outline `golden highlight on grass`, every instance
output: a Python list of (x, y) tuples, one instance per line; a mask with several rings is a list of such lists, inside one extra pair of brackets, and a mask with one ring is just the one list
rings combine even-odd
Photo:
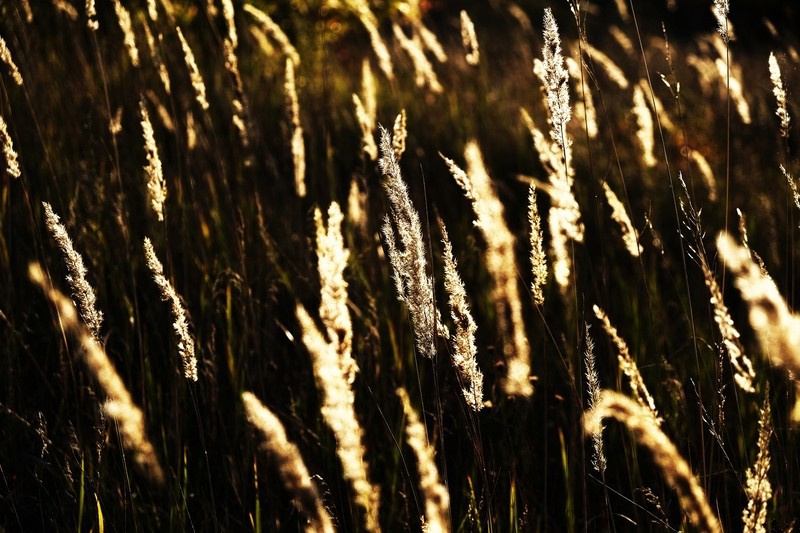
[(436, 354), (437, 313), (434, 298), (433, 283), (428, 271), (424, 240), (419, 216), (410, 199), (407, 187), (402, 177), (391, 136), (383, 127), (379, 126), (381, 134), (379, 167), (383, 178), (382, 183), (391, 207), (389, 214), (385, 216), (382, 229), (386, 244), (386, 250), (392, 268), (398, 299), (408, 305), (418, 351), (424, 356), (430, 358)]
[(769, 443), (773, 428), (771, 418), (771, 411), (769, 401), (769, 387), (765, 396), (764, 404), (760, 411), (758, 442), (758, 453), (755, 464), (746, 471), (745, 491), (748, 497), (748, 503), (743, 513), (744, 533), (766, 533), (765, 523), (767, 516), (767, 506), (773, 495), (772, 488), (769, 478), (770, 461)]
[(705, 283), (710, 293), (710, 302), (714, 310), (714, 318), (722, 337), (722, 343), (728, 354), (733, 371), (733, 377), (735, 382), (743, 391), (752, 393), (756, 391), (753, 386), (755, 374), (751, 361), (745, 353), (740, 340), (740, 335), (734, 324), (727, 307), (724, 302), (723, 296), (715, 277), (708, 264), (705, 253), (698, 254)]
[(618, 87), (623, 90), (628, 89), (631, 84), (619, 66), (607, 55), (587, 42), (584, 45), (585, 52), (590, 58), (592, 63), (597, 63), (603, 69), (610, 80)]
[(139, 67), (140, 63), (138, 47), (137, 47), (130, 14), (126, 8), (121, 4), (120, 0), (114, 0), (114, 8), (121, 29), (123, 34), (123, 41), (131, 62), (134, 67)]
[(3, 148), (3, 153), (6, 160), (6, 172), (11, 176), (18, 179), (21, 175), (21, 171), (18, 160), (18, 155), (13, 146), (13, 142), (8, 130), (7, 125), (1, 113), (0, 116), (0, 142)]
[(407, 54), (411, 60), (414, 68), (415, 76), (415, 82), (418, 88), (426, 88), (436, 95), (442, 93), (444, 89), (440, 82), (434, 70), (432, 65), (425, 54), (421, 40), (415, 33), (410, 39), (396, 22), (392, 27), (395, 37), (401, 47)]
[(235, 43), (229, 38), (223, 39), (223, 50), (225, 67), (232, 81), (233, 89), (233, 96), (231, 104), (233, 111), (231, 120), (234, 127), (238, 133), (243, 146), (247, 147), (250, 144), (247, 123), (244, 89), (239, 69)]
[(314, 218), (316, 230), (316, 243), (318, 262), (318, 271), (321, 283), (320, 317), (327, 330), (328, 338), (337, 343), (337, 351), (342, 368), (350, 385), (354, 382), (357, 366), (351, 354), (353, 335), (351, 318), (347, 303), (347, 283), (343, 276), (350, 253), (345, 247), (341, 227), (344, 218), (338, 203), (332, 202), (327, 210), (328, 222), (326, 227), (322, 219), (322, 212), (315, 208)]
[(479, 47), (474, 25), (471, 19), (465, 10), (461, 10), (460, 14), (461, 30), (462, 43), (465, 50), (465, 58), (467, 63), (474, 66), (478, 65), (480, 61), (480, 54)]
[(414, 21), (414, 30), (421, 40), (422, 44), (435, 58), (440, 63), (446, 63), (448, 59), (443, 47), (435, 33), (429, 29), (420, 21)]
[(301, 328), (303, 342), (311, 357), (315, 379), (322, 398), (321, 414), (336, 438), (336, 450), (342, 466), (343, 475), (350, 485), (354, 494), (354, 501), (364, 512), (366, 530), (373, 532), (380, 531), (379, 518), (380, 494), (378, 486), (372, 484), (368, 479), (366, 453), (363, 443), (363, 430), (355, 415), (355, 399), (350, 380), (352, 367), (344, 364), (338, 353), (338, 342), (326, 339), (304, 307), (298, 303), (296, 310), (296, 316)]
[(259, 24), (268, 36), (272, 38), (278, 45), (286, 56), (292, 60), (294, 64), (299, 66), (301, 61), (300, 56), (292, 44), (287, 36), (280, 27), (268, 14), (249, 3), (245, 3), (243, 7), (244, 11), (251, 15)]
[(423, 521), (423, 529), (429, 533), (450, 531), (450, 500), (448, 490), (441, 482), (434, 455), (434, 450), (428, 442), (425, 427), (420, 420), (419, 416), (412, 406), (407, 393), (404, 388), (399, 388), (395, 391), (401, 402), (406, 419), (406, 426), (405, 430), (408, 444), (415, 453), (420, 477), (420, 486), (425, 502), (425, 515)]
[(143, 130), (144, 144), (147, 161), (147, 165), (144, 167), (147, 178), (147, 190), (151, 206), (159, 222), (164, 220), (164, 205), (167, 195), (167, 189), (165, 180), (163, 174), (162, 164), (158, 152), (154, 136), (154, 132), (143, 97), (140, 101), (141, 124)]
[[(785, 167), (781, 164), (779, 167), (787, 182), (790, 188), (795, 206), (800, 211), (800, 190), (798, 190), (798, 186), (793, 176), (788, 173)], [(744, 242), (745, 246), (748, 246), (746, 241)], [(1, 122), (1, 116), (0, 119)]]
[(161, 42), (161, 34), (159, 34), (158, 44), (148, 24), (145, 22), (143, 25), (145, 33), (146, 42), (149, 54), (158, 72), (161, 81), (167, 95), (171, 95), (171, 84), (167, 68), (162, 59), (161, 54), (159, 51), (159, 46)]
[(544, 294), (543, 290), (547, 280), (547, 265), (543, 242), (543, 236), (541, 226), (541, 220), (538, 211), (536, 196), (536, 188), (533, 181), (529, 187), (528, 204), (528, 219), (530, 227), (530, 243), (531, 249), (530, 256), (533, 278), (531, 286), (534, 302), (537, 305), (543, 305), (544, 301)]
[(367, 229), (367, 195), (366, 191), (362, 190), (358, 183), (358, 180), (354, 177), (351, 181), (348, 195), (347, 212), (348, 217), (352, 225), (357, 228), (365, 236)]
[(322, 395), (322, 415), (337, 439), (337, 453), (341, 461), (345, 477), (350, 484), (355, 495), (355, 501), (365, 512), (367, 530), (379, 531), (378, 512), (380, 501), (378, 487), (368, 481), (363, 442), (363, 431), (355, 415), (355, 399), (352, 387), (358, 368), (352, 356), (352, 323), (347, 303), (347, 284), (343, 276), (350, 252), (345, 248), (341, 228), (343, 216), (337, 203), (332, 202), (328, 210), (328, 223), (326, 227), (322, 219), (322, 214), (317, 208), (315, 215), (317, 258), (321, 287), (319, 314), (325, 327), (325, 335), (320, 331), (304, 307), (298, 304), (296, 314), (302, 330), (302, 339), (311, 356), (313, 369), (318, 389)]
[(483, 375), (478, 366), (476, 357), (475, 334), (477, 327), (472, 316), (465, 287), (457, 270), (457, 263), (453, 255), (452, 245), (443, 222), (439, 219), (439, 224), (442, 235), (444, 272), (444, 286), (449, 299), (450, 313), (456, 329), (451, 337), (453, 344), (452, 358), (462, 389), (462, 393), (467, 404), (473, 411), (480, 411), (483, 407)]
[(377, 159), (378, 153), (378, 149), (373, 134), (376, 123), (376, 116), (370, 115), (365, 106), (358, 95), (354, 93), (352, 96), (357, 120), (361, 129), (362, 135), (362, 150), (372, 160)]
[(583, 243), (584, 229), (578, 204), (573, 194), (572, 189), (574, 171), (570, 163), (570, 146), (571, 142), (568, 138), (563, 150), (554, 140), (549, 140), (536, 126), (528, 113), (522, 108), (521, 116), (532, 136), (534, 147), (539, 155), (540, 160), (548, 173), (550, 185), (548, 191), (551, 197), (551, 204), (548, 219), (553, 259), (553, 273), (562, 295), (565, 295), (570, 284), (570, 276), (572, 269), (572, 261), (568, 248), (569, 240)]
[(729, 9), (729, 0), (714, 0), (712, 8), (712, 11), (717, 23), (717, 31), (726, 44), (730, 41), (731, 36), (730, 31), (730, 23), (728, 19)]
[(164, 274), (163, 266), (156, 255), (150, 239), (146, 237), (144, 241), (144, 247), (146, 262), (153, 275), (153, 279), (161, 291), (163, 299), (170, 302), (173, 319), (173, 328), (178, 340), (177, 348), (183, 362), (184, 376), (195, 383), (198, 379), (194, 340), (189, 331), (189, 325), (186, 312), (177, 293)]
[(378, 27), (378, 21), (371, 9), (367, 0), (354, 0), (348, 3), (350, 8), (356, 15), (368, 34), (372, 48), (378, 60), (379, 67), (389, 81), (394, 80), (393, 65), (389, 51), (380, 34)]
[(96, 297), (94, 289), (86, 278), (87, 270), (84, 264), (82, 256), (76, 251), (64, 225), (59, 221), (59, 217), (55, 214), (50, 204), (43, 202), (45, 214), (45, 223), (53, 238), (64, 256), (64, 261), (68, 271), (66, 278), (72, 292), (72, 297), (78, 309), (82, 321), (96, 342), (102, 346), (101, 328), (103, 320), (103, 313), (96, 308)]
[(228, 30), (227, 37), (230, 41), (231, 47), (235, 50), (238, 46), (238, 36), (235, 24), (235, 12), (232, 0), (221, 0), (223, 15)]
[(575, 107), (574, 115), (583, 119), (587, 136), (591, 139), (595, 139), (599, 133), (597, 121), (597, 114), (591, 90), (588, 84), (583, 83), (582, 79), (581, 64), (570, 57), (565, 58), (568, 71), (576, 87), (581, 88), (580, 94), (581, 100), (576, 102)]
[(182, 49), (185, 63), (189, 72), (191, 83), (195, 93), (195, 99), (202, 109), (206, 111), (210, 108), (206, 95), (206, 85), (200, 73), (193, 53), (180, 28), (176, 26), (176, 30)]
[(635, 229), (632, 223), (625, 207), (605, 180), (602, 184), (608, 203), (612, 210), (612, 219), (619, 225), (622, 232), (622, 239), (628, 252), (634, 257), (639, 257), (641, 250), (638, 239), (638, 233)]
[(787, 107), (786, 96), (786, 92), (783, 85), (780, 68), (773, 52), (770, 52), (769, 61), (769, 68), (770, 78), (773, 85), (773, 93), (776, 99), (777, 106), (776, 113), (780, 121), (781, 135), (788, 140), (790, 118)]
[(717, 183), (711, 166), (705, 157), (701, 153), (696, 150), (688, 149), (689, 159), (695, 164), (708, 191), (708, 200), (715, 203), (717, 199)]
[(658, 427), (663, 422), (656, 409), (654, 400), (647, 388), (640, 373), (638, 366), (631, 356), (627, 344), (619, 335), (616, 328), (612, 325), (606, 313), (598, 306), (594, 304), (593, 309), (595, 315), (601, 322), (604, 329), (617, 349), (620, 368), (629, 380), (631, 388), (638, 402), (650, 415), (655, 426)]
[(353, 98), (356, 113), (356, 117), (362, 132), (362, 148), (372, 161), (378, 158), (378, 150), (376, 142), (375, 144), (374, 132), (377, 122), (377, 91), (373, 74), (368, 60), (365, 59), (362, 63), (362, 98), (354, 93)]
[[(650, 85), (646, 79), (640, 79), (637, 85), (640, 89), (646, 103), (649, 107), (653, 114), (657, 116), (661, 127), (666, 131), (675, 134), (677, 129), (675, 124), (661, 101), (656, 95), (654, 90), (651, 90)], [(672, 91), (672, 86), (662, 74), (661, 81)], [(679, 86), (677, 90), (679, 93)]]
[(752, 122), (749, 104), (744, 96), (741, 69), (730, 60), (730, 69), (727, 62), (722, 58), (716, 58), (714, 63), (717, 69), (721, 83), (726, 84), (732, 100), (741, 119), (744, 124), (749, 124)]
[(688, 465), (672, 442), (661, 430), (654, 420), (650, 411), (645, 407), (623, 395), (609, 390), (603, 390), (600, 399), (594, 409), (585, 413), (583, 421), (586, 434), (593, 435), (602, 430), (602, 419), (613, 418), (626, 425), (637, 441), (650, 451), (656, 464), (661, 471), (666, 481), (678, 494), (681, 507), (691, 523), (699, 531), (721, 533), (722, 529), (708, 502), (704, 492)]
[(105, 352), (92, 335), (79, 321), (77, 312), (72, 301), (52, 286), (39, 264), (31, 263), (28, 270), (30, 279), (40, 287), (56, 308), (61, 324), (69, 332), (82, 348), (82, 359), (108, 398), (103, 407), (105, 414), (115, 421), (122, 440), (123, 447), (128, 451), (134, 464), (146, 478), (154, 484), (160, 486), (164, 484), (164, 476), (153, 447), (145, 433), (143, 413), (134, 403), (130, 394)]
[(250, 392), (244, 391), (241, 396), (248, 422), (261, 433), (264, 440), (262, 447), (276, 466), (286, 489), (293, 494), (295, 504), (309, 519), (305, 531), (312, 532), (332, 533), (335, 531), (330, 515), (321, 501), (317, 487), (313, 482), (298, 448), (288, 440), (284, 427), (280, 420)]
[(305, 179), (306, 168), (305, 155), (305, 146), (303, 138), (303, 131), (300, 119), (300, 110), (298, 97), (296, 89), (294, 65), (291, 59), (287, 57), (286, 64), (284, 90), (290, 123), (291, 135), (291, 151), (293, 159), (293, 163), (295, 186), (296, 194), (300, 197), (305, 197), (307, 193)]
[(397, 162), (401, 159), (406, 147), (407, 132), (406, 121), (406, 113), (405, 109), (401, 109), (394, 122), (392, 134), (392, 146)]
[(470, 140), (465, 147), (464, 156), (468, 164), (466, 173), (451, 160), (442, 156), (456, 181), (472, 204), (476, 219), (474, 223), (481, 232), (487, 246), (486, 267), (493, 280), (491, 298), (495, 306), (503, 353), (506, 359), (507, 371), (503, 384), (504, 391), (511, 396), (529, 396), (534, 392), (530, 382), (530, 351), (522, 315), (522, 306), (517, 281), (516, 260), (514, 250), (515, 240), (505, 220), (504, 208), (492, 184), (491, 179), (485, 167), (480, 149), (476, 141)]
[(642, 161), (647, 168), (653, 168), (658, 164), (654, 154), (655, 145), (653, 119), (645, 98), (645, 94), (640, 86), (636, 85), (633, 90), (633, 113), (635, 117), (637, 126), (636, 135), (642, 150)]
[(149, 18), (153, 22), (157, 22), (158, 20), (157, 0), (147, 0), (147, 10)]
[(728, 233), (722, 232), (717, 237), (717, 248), (720, 256), (726, 267), (736, 276), (735, 284), (749, 308), (749, 320), (764, 353), (774, 365), (780, 366), (796, 375), (800, 374), (800, 318), (790, 311), (773, 280), (762, 272), (761, 268), (757, 265), (748, 249), (737, 244)]
[(87, 19), (87, 26), (90, 30), (95, 31), (99, 29), (99, 23), (97, 20), (97, 15), (96, 11), (95, 0), (86, 0), (85, 4), (85, 8)]
[(19, 86), (23, 86), (23, 79), (19, 70), (12, 58), (11, 53), (4, 39), (0, 35), (0, 60), (5, 63), (15, 83)]

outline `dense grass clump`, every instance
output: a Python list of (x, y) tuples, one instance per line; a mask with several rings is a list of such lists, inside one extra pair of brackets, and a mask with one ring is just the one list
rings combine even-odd
[(681, 2), (496, 2), (187, 0), (17, 1), (0, 3), (0, 528), (10, 531), (294, 531), (787, 530), (796, 526), (800, 477), (796, 433), (800, 418), (800, 315), (796, 315), (799, 199), (795, 89), (798, 85), (797, 10), (791, 3)]

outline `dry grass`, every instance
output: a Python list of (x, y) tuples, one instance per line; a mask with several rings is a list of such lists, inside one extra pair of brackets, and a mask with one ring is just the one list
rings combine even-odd
[[(619, 0), (609, 9), (576, 1), (551, 7), (495, 2), (455, 6), (440, 2), (259, 2), (162, 0), (95, 2), (54, 0), (0, 4), (0, 276), (0, 424), (0, 530), (455, 531), (789, 530), (799, 512), (797, 435), (800, 320), (797, 314), (798, 139), (792, 127), (800, 49), (789, 7), (717, 3), (699, 7), (671, 0), (636, 7)], [(610, 341), (594, 344), (587, 322), (594, 312)], [(46, 266), (30, 274), (51, 301), (37, 297), (27, 270), (31, 260)], [(71, 300), (51, 287), (50, 277), (67, 281)], [(739, 240), (727, 233), (738, 213)]]

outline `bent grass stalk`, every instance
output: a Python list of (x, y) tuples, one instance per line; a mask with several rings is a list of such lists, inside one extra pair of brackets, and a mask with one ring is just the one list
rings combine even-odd
[(268, 453), (268, 459), (276, 465), (285, 487), (294, 495), (296, 505), (310, 518), (305, 530), (311, 532), (334, 533), (334, 529), (330, 515), (323, 505), (316, 486), (313, 482), (297, 446), (288, 440), (284, 427), (280, 420), (250, 392), (244, 391), (241, 396), (248, 422), (261, 433), (264, 440), (262, 448)]
[(154, 449), (145, 432), (143, 412), (134, 404), (131, 396), (104, 350), (78, 318), (78, 313), (70, 299), (53, 287), (40, 266), (34, 263), (29, 265), (28, 273), (31, 280), (40, 287), (56, 308), (63, 327), (69, 332), (82, 348), (82, 358), (87, 367), (108, 397), (103, 406), (104, 413), (116, 422), (123, 446), (129, 453), (134, 464), (146, 478), (154, 484), (160, 486), (164, 485), (165, 479)]
[(712, 511), (704, 492), (690, 468), (670, 439), (664, 434), (655, 421), (650, 410), (624, 395), (605, 389), (600, 395), (599, 401), (594, 408), (584, 414), (583, 424), (586, 434), (593, 435), (602, 431), (602, 421), (606, 418), (613, 418), (626, 425), (637, 441), (650, 451), (656, 464), (661, 471), (666, 481), (678, 494), (680, 505), (692, 524), (697, 530), (712, 533), (721, 533), (722, 529), (718, 520)]

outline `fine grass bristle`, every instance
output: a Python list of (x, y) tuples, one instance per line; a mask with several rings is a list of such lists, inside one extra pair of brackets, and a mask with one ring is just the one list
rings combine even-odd
[(189, 72), (191, 83), (194, 90), (195, 99), (203, 110), (208, 111), (210, 106), (206, 94), (206, 85), (201, 75), (193, 52), (185, 38), (180, 27), (176, 27), (176, 32), (181, 45), (185, 63)]
[(600, 320), (603, 327), (609, 337), (618, 350), (618, 359), (620, 366), (620, 370), (628, 377), (632, 391), (642, 408), (646, 410), (650, 415), (655, 426), (660, 426), (663, 421), (656, 410), (654, 399), (648, 390), (640, 373), (638, 366), (631, 356), (627, 344), (619, 335), (616, 328), (611, 324), (610, 320), (604, 311), (595, 304), (593, 310), (596, 317)]

